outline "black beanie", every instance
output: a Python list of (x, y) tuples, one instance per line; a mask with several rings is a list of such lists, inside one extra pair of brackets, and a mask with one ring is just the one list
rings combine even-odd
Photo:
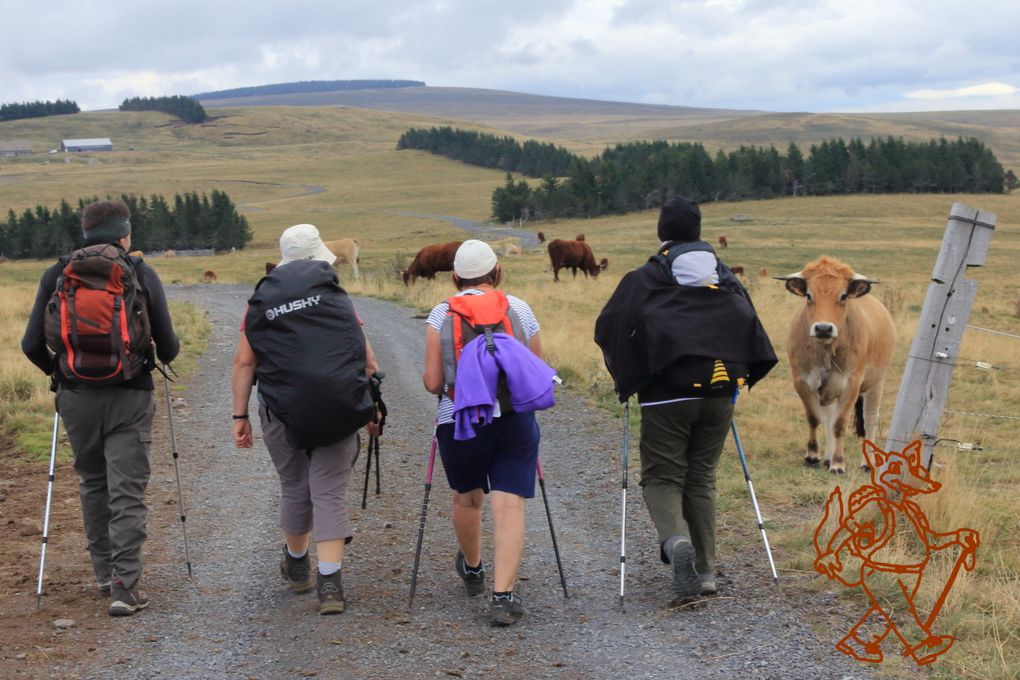
[(677, 197), (668, 201), (662, 206), (659, 218), (657, 231), (658, 237), (663, 242), (674, 241), (691, 242), (700, 240), (701, 230), (701, 215), (699, 207), (696, 202), (684, 197)]

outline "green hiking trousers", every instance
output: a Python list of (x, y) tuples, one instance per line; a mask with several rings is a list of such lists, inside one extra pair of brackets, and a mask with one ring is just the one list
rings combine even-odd
[(714, 575), (716, 566), (715, 531), (716, 469), (732, 418), (734, 405), (729, 397), (686, 400), (642, 407), (640, 447), (642, 492), (644, 500), (657, 531), (660, 544), (673, 536), (680, 535), (690, 539), (696, 551), (695, 567), (700, 574)]

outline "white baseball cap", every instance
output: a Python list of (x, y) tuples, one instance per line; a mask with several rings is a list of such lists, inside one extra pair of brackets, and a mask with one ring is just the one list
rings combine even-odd
[(299, 224), (290, 227), (284, 231), (279, 240), (282, 259), (280, 265), (299, 260), (318, 260), (326, 262), (331, 265), (338, 259), (325, 245), (321, 239), (317, 228), (310, 224)]
[(456, 252), (454, 260), (454, 272), (461, 279), (473, 279), (482, 277), (490, 273), (495, 267), (497, 263), (497, 257), (492, 248), (485, 242), (474, 239), (470, 239), (463, 242)]

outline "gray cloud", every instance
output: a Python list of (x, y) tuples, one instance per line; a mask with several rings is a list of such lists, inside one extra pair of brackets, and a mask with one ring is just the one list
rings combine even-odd
[[(364, 78), (413, 78), (439, 85), (508, 89), (545, 94), (701, 106), (777, 110), (895, 110), (1020, 105), (1019, 95), (958, 96), (961, 89), (994, 82), (1020, 88), (1020, 51), (1015, 48), (1015, 27), (1020, 24), (1020, 3), (936, 0), (863, 0), (849, 4), (841, 0), (403, 0), (297, 0), (293, 2), (178, 0), (172, 3), (108, 0), (100, 13), (93, 3), (56, 0), (40, 4), (21, 3), (4, 8), (5, 24), (27, 28), (9, 33), (0, 44), (0, 75), (4, 101), (73, 98), (86, 108), (113, 107), (125, 96), (185, 93), (292, 80)], [(938, 91), (932, 98), (909, 97), (908, 92)]]

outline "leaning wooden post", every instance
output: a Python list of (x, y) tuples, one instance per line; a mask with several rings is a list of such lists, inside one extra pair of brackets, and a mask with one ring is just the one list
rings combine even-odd
[(965, 278), (966, 267), (975, 267), (984, 265), (997, 216), (954, 202), (948, 221), (941, 248), (932, 275), (917, 331), (914, 336), (906, 363), (886, 443), (886, 450), (900, 450), (919, 437), (923, 447), (922, 459), (925, 466), (930, 468), (933, 449), (944, 408), (949, 384), (977, 287), (976, 282)]

